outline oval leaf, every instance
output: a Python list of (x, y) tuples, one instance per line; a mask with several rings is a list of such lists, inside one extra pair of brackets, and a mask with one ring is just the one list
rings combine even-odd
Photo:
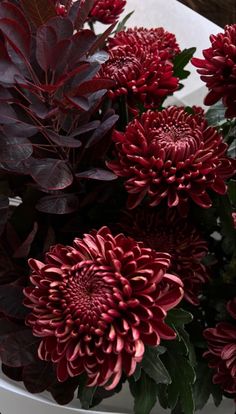
[(69, 214), (74, 212), (78, 210), (79, 206), (79, 201), (77, 196), (73, 194), (62, 194), (60, 195), (54, 195), (42, 197), (38, 202), (36, 206), (37, 210), (38, 210), (45, 213), (61, 215), (62, 214)]
[(58, 190), (63, 189), (71, 185), (73, 181), (73, 177), (71, 172), (65, 161), (48, 158), (43, 159), (31, 159), (30, 164), (30, 173), (33, 179), (43, 188), (49, 190)]

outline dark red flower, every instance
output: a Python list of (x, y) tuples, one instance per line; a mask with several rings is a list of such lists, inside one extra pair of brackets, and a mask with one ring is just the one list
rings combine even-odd
[[(222, 323), (217, 324), (215, 328), (209, 328), (204, 331), (204, 336), (207, 341), (209, 350), (204, 355), (208, 361), (209, 367), (214, 369), (215, 373), (213, 377), (213, 382), (220, 385), (225, 392), (232, 394), (236, 394), (236, 323), (221, 322)], [(234, 322), (236, 321), (236, 298), (235, 298), (227, 304), (227, 309), (234, 320)]]
[(88, 386), (99, 385), (111, 390), (119, 381), (123, 371), (128, 376), (132, 375), (138, 362), (142, 361), (145, 345), (157, 346), (162, 338), (171, 340), (175, 338), (175, 332), (164, 323), (167, 311), (179, 303), (183, 295), (182, 282), (176, 276), (165, 273), (170, 263), (170, 256), (166, 253), (159, 253), (121, 234), (113, 237), (108, 228), (104, 227), (98, 231), (86, 234), (83, 239), (74, 239), (74, 247), (58, 245), (52, 248), (46, 257), (46, 263), (31, 259), (29, 263), (33, 271), (31, 278), (33, 286), (25, 289), (26, 304), (32, 311), (25, 322), (33, 329), (34, 336), (43, 337), (38, 351), (40, 359), (53, 361), (57, 366), (57, 374), (59, 381), (65, 381), (69, 376), (73, 377), (85, 372), (88, 377)]
[(125, 133), (115, 132), (113, 138), (116, 145), (117, 155), (117, 160), (108, 163), (109, 168), (118, 176), (126, 178), (125, 187), (129, 194), (128, 207), (132, 209), (141, 203), (145, 196), (149, 196), (149, 205), (153, 207), (158, 205), (163, 199), (167, 199), (169, 208), (177, 206), (182, 214), (186, 214), (188, 199), (192, 200), (201, 207), (206, 208), (211, 207), (211, 200), (206, 190), (211, 190), (219, 194), (225, 194), (227, 188), (224, 180), (234, 174), (233, 160), (226, 156), (227, 146), (215, 128), (207, 126), (200, 115), (188, 114), (182, 107), (170, 107), (159, 112), (148, 111), (139, 118), (134, 120), (128, 124)]
[(109, 39), (109, 49), (118, 46), (124, 46), (128, 45), (132, 47), (140, 47), (142, 44), (142, 48), (146, 48), (147, 53), (155, 53), (158, 51), (163, 60), (174, 58), (173, 57), (180, 52), (179, 44), (178, 46), (175, 35), (166, 31), (161, 27), (153, 29), (149, 29), (140, 27), (142, 28), (131, 28), (117, 33), (114, 37)]
[(123, 11), (126, 4), (126, 0), (95, 0), (94, 5), (89, 15), (90, 20), (94, 21), (98, 21), (104, 24), (112, 24), (117, 21), (120, 15)]
[(113, 89), (109, 91), (109, 96), (113, 99), (126, 94), (130, 107), (134, 107), (136, 103), (143, 103), (146, 108), (153, 107), (158, 107), (166, 96), (171, 94), (178, 89), (178, 78), (173, 76), (173, 64), (168, 60), (163, 60), (161, 55), (158, 51), (148, 52), (144, 46), (140, 42), (140, 45), (128, 46), (117, 46), (109, 50), (109, 60), (103, 64), (98, 76), (103, 79), (111, 79), (115, 81), (115, 85)]
[(211, 46), (210, 48), (203, 50), (204, 59), (193, 58), (192, 61), (193, 65), (199, 68), (198, 72), (201, 76), (201, 78), (206, 84), (210, 92), (208, 94), (205, 99), (205, 105), (211, 105), (223, 98), (223, 104), (227, 107), (226, 114), (227, 117), (236, 117), (236, 24), (230, 26), (226, 25), (224, 32), (219, 34), (210, 36)]
[(232, 214), (233, 224), (234, 222), (234, 227), (236, 230), (236, 212), (233, 212)]
[(202, 287), (209, 279), (206, 268), (201, 262), (203, 258), (207, 255), (208, 249), (207, 244), (202, 238), (200, 234), (194, 226), (188, 220), (182, 219), (174, 210), (169, 210), (165, 213), (146, 208), (138, 208), (133, 214), (125, 213), (121, 221), (121, 227), (129, 235), (137, 240), (143, 241), (145, 245), (157, 251), (163, 251), (168, 252), (171, 256), (171, 261), (170, 272), (175, 274), (180, 277), (184, 284), (184, 298), (193, 305), (199, 304), (199, 296), (201, 293)]

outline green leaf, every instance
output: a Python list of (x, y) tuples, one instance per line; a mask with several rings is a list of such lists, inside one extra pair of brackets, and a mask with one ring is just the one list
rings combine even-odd
[(117, 33), (125, 29), (125, 26), (130, 17), (133, 15), (134, 11), (132, 11), (126, 15), (123, 19), (123, 20), (118, 23), (117, 27), (114, 32), (115, 33)]
[(168, 387), (168, 399), (169, 407), (173, 410), (179, 402), (180, 403), (183, 414), (194, 414), (194, 403), (192, 386), (195, 380), (195, 373), (193, 368), (186, 354), (186, 349), (185, 345), (182, 340), (180, 341), (174, 341), (167, 345), (167, 351), (163, 357), (165, 365), (172, 379), (172, 383)]
[(141, 375), (141, 370), (142, 372), (141, 365), (142, 364), (138, 364), (136, 367), (136, 369), (133, 375), (134, 380), (137, 381), (140, 379)]
[(147, 375), (142, 371), (142, 374), (140, 378), (136, 383), (132, 376), (129, 380), (130, 390), (134, 398), (134, 414), (149, 414), (151, 410), (154, 406), (156, 402), (157, 398), (156, 394), (157, 394), (155, 382)]
[(170, 325), (170, 324), (175, 326), (176, 327), (181, 327), (186, 324), (191, 323), (193, 319), (193, 315), (190, 313), (180, 308), (175, 308), (169, 311), (166, 319), (166, 323)]
[(201, 410), (206, 404), (209, 398), (212, 393), (216, 406), (218, 406), (222, 399), (222, 393), (219, 386), (213, 384), (212, 379), (212, 372), (209, 368), (206, 362), (200, 361), (198, 364), (196, 371), (196, 381), (194, 385), (194, 395), (195, 405), (197, 410)]
[(232, 256), (234, 252), (235, 241), (235, 234), (233, 221), (232, 214), (232, 210), (230, 202), (228, 195), (224, 195), (226, 196), (220, 196), (218, 197), (219, 203), (219, 214), (221, 222), (222, 233), (223, 235), (222, 248), (226, 255), (231, 256)]
[(146, 348), (144, 356), (141, 364), (143, 369), (147, 375), (154, 380), (156, 384), (162, 383), (163, 384), (167, 384), (171, 383), (171, 379), (169, 374), (167, 370), (162, 362), (159, 357), (160, 353), (159, 354), (158, 348), (159, 347), (155, 348), (147, 347), (149, 348)]
[(174, 60), (173, 58), (174, 70), (174, 76), (175, 76), (182, 80), (187, 78), (189, 76), (190, 72), (184, 69), (185, 67), (189, 62), (196, 50), (196, 48), (192, 47), (194, 48), (184, 49), (182, 52), (175, 56)]
[(77, 398), (80, 400), (81, 406), (84, 409), (89, 409), (92, 405), (93, 398), (95, 393), (97, 389), (97, 386), (93, 387), (86, 387), (87, 379), (87, 378), (86, 374), (83, 374), (78, 377), (78, 386), (79, 384)]
[(222, 122), (225, 123), (225, 108), (222, 103), (221, 101), (219, 102), (218, 102), (209, 109), (206, 113), (206, 118), (210, 126), (219, 126)]

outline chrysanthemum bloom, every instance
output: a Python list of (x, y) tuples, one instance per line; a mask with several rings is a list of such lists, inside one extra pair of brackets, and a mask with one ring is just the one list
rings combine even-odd
[(127, 212), (123, 216), (120, 224), (125, 233), (138, 240), (143, 241), (146, 246), (158, 251), (163, 251), (168, 252), (171, 256), (171, 261), (170, 272), (179, 276), (184, 284), (184, 298), (193, 305), (199, 304), (199, 296), (202, 290), (202, 286), (210, 279), (205, 266), (201, 262), (203, 258), (207, 255), (208, 251), (207, 243), (203, 240), (199, 232), (188, 220), (182, 219), (174, 210), (169, 210), (165, 213), (148, 208), (139, 208), (131, 214)]
[(89, 19), (93, 21), (98, 21), (104, 24), (112, 24), (117, 21), (120, 15), (123, 11), (126, 4), (126, 0), (95, 0), (94, 5), (89, 15)]
[(57, 374), (59, 381), (65, 381), (69, 376), (73, 377), (85, 372), (88, 378), (88, 386), (104, 386), (108, 389), (114, 388), (119, 381), (123, 372), (129, 377), (135, 370), (136, 366), (143, 358), (145, 345), (157, 346), (162, 338), (171, 340), (175, 338), (175, 332), (164, 323), (166, 312), (179, 303), (183, 296), (182, 281), (175, 276), (166, 273), (170, 263), (170, 256), (166, 253), (159, 253), (121, 234), (114, 237), (106, 226), (98, 231), (85, 235), (83, 239), (74, 239), (74, 247), (58, 245), (52, 248), (46, 257), (46, 263), (31, 259), (29, 263), (33, 271), (31, 278), (32, 286), (25, 289), (26, 304), (32, 311), (25, 322), (32, 327), (34, 335), (42, 338), (38, 352), (40, 359), (53, 361), (57, 366)]
[(115, 132), (113, 138), (116, 145), (117, 159), (108, 163), (108, 167), (117, 175), (126, 179), (125, 186), (129, 194), (128, 201), (128, 208), (132, 209), (141, 203), (144, 198), (148, 195), (150, 207), (157, 206), (165, 198), (170, 208), (178, 206), (181, 214), (186, 214), (189, 198), (201, 207), (208, 208), (212, 205), (207, 190), (211, 190), (219, 194), (225, 194), (227, 188), (224, 180), (234, 174), (233, 160), (226, 156), (227, 146), (215, 128), (207, 126), (198, 115), (188, 114), (182, 107), (170, 107), (159, 112), (148, 111), (139, 118), (128, 124), (125, 133)]
[(149, 29), (140, 27), (142, 28), (130, 28), (117, 33), (114, 37), (109, 39), (109, 43), (108, 45), (109, 49), (118, 46), (123, 46), (128, 45), (132, 47), (135, 46), (140, 47), (141, 44), (143, 49), (145, 47), (147, 52), (154, 52), (158, 51), (163, 59), (171, 59), (181, 51), (177, 43), (175, 35), (166, 31), (161, 27), (153, 29)]
[(113, 89), (109, 91), (109, 96), (113, 99), (122, 95), (126, 95), (130, 106), (136, 106), (136, 103), (143, 103), (145, 107), (149, 108), (154, 107), (158, 107), (162, 102), (165, 97), (171, 94), (178, 89), (178, 78), (173, 76), (173, 65), (169, 60), (163, 60), (158, 51), (147, 53), (145, 48), (142, 44), (131, 46), (118, 46), (109, 50), (109, 60), (103, 64), (98, 76), (104, 79), (111, 79), (115, 81), (115, 85)]
[(211, 106), (222, 98), (223, 104), (227, 107), (226, 114), (227, 117), (236, 117), (236, 24), (229, 26), (229, 25), (225, 27), (224, 33), (220, 33), (216, 35), (211, 35), (210, 39), (212, 46), (209, 48), (204, 50), (203, 53), (204, 59), (193, 58), (192, 61), (193, 65), (199, 68), (198, 72), (201, 76), (201, 78), (206, 84), (210, 92), (208, 94), (205, 99), (205, 104)]
[(236, 297), (234, 300), (230, 301), (227, 306), (228, 311), (234, 320), (235, 323), (223, 322), (217, 324), (215, 328), (209, 328), (204, 331), (204, 336), (207, 341), (209, 350), (204, 355), (208, 361), (209, 367), (214, 369), (215, 372), (213, 378), (213, 382), (220, 385), (225, 392), (236, 395)]

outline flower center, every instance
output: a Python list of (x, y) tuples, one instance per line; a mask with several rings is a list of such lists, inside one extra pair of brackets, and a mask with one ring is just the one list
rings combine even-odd
[(81, 268), (74, 266), (69, 272), (68, 282), (64, 297), (73, 318), (78, 326), (84, 325), (88, 325), (86, 331), (93, 331), (93, 327), (97, 325), (97, 323), (100, 319), (102, 313), (107, 311), (109, 307), (111, 307), (114, 302), (112, 295), (113, 291), (112, 286), (104, 281), (104, 277), (107, 273), (108, 269), (101, 269), (93, 263), (84, 264)]
[(152, 142), (155, 142), (158, 148), (165, 149), (166, 159), (182, 161), (186, 160), (191, 154), (195, 154), (199, 149), (201, 144), (201, 130), (197, 127), (193, 130), (191, 126), (183, 124), (178, 125), (170, 124), (154, 129), (150, 135), (152, 135)]

